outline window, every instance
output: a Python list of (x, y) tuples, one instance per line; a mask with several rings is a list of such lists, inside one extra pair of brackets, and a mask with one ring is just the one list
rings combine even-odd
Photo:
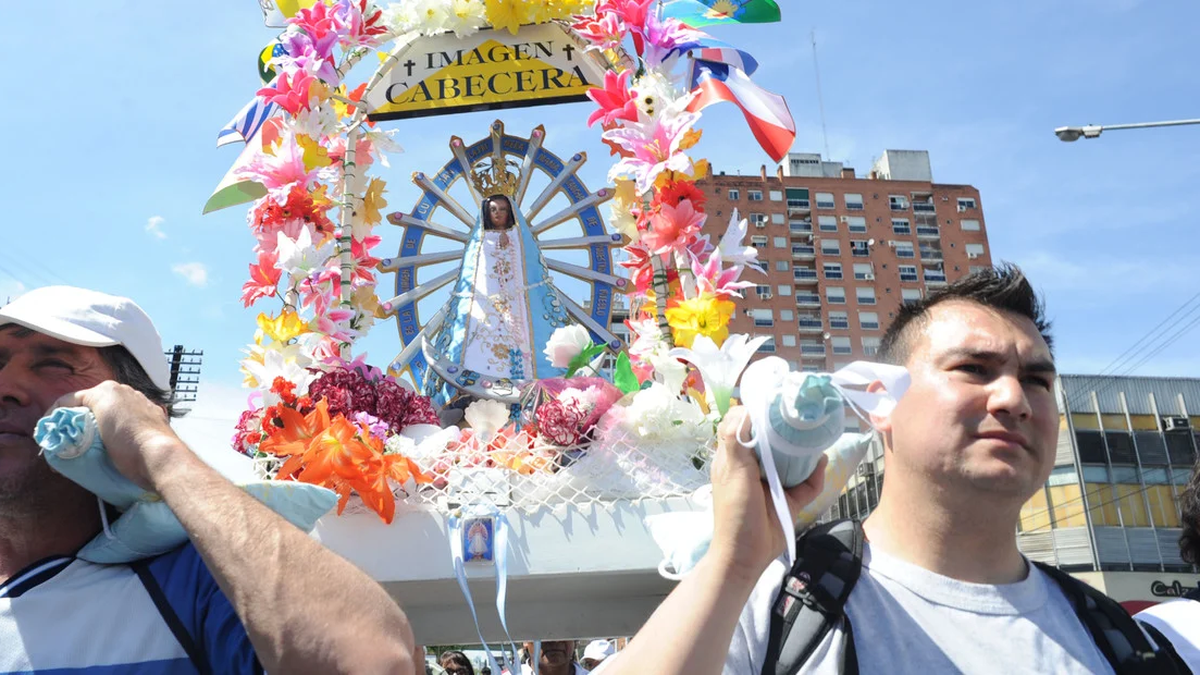
[(831, 304), (846, 304), (845, 288), (839, 287), (826, 287), (826, 300)]
[(824, 275), (827, 280), (843, 280), (842, 267), (840, 263), (825, 263), (823, 266)]
[(1172, 433), (1163, 433), (1166, 443), (1171, 464), (1177, 467), (1191, 467), (1195, 459), (1195, 454), (1192, 445), (1192, 439), (1190, 434), (1184, 433), (1170, 432)]
[(775, 248), (786, 249), (791, 245), (786, 237), (777, 236), (773, 238), (773, 245)]
[(836, 256), (841, 254), (839, 240), (833, 239), (823, 239), (820, 243), (821, 253), (824, 255), (831, 255)]
[(763, 201), (763, 192), (760, 190), (748, 190), (748, 197), (749, 201)]
[(813, 232), (813, 227), (811, 221), (791, 221), (789, 224), (790, 232), (797, 234), (807, 234)]
[(756, 285), (756, 292), (760, 299), (768, 299), (772, 297), (772, 291), (770, 285)]
[(752, 309), (751, 313), (756, 327), (770, 327), (774, 326), (774, 318), (773, 311), (769, 309)]
[(788, 309), (780, 310), (780, 315), (779, 317), (781, 321), (790, 322), (794, 321), (795, 319), (793, 310)]
[(896, 211), (903, 211), (908, 209), (908, 198), (902, 195), (889, 195), (889, 201), (891, 210)]
[(784, 334), (782, 337), (782, 342), (783, 346), (788, 347), (797, 347), (797, 339), (795, 335), (789, 334)]
[(792, 286), (790, 285), (780, 284), (782, 285), (778, 285), (778, 294), (781, 296), (792, 296)]
[(850, 337), (835, 336), (830, 339), (832, 347), (832, 351), (834, 355), (849, 355), (853, 353)]
[(864, 208), (863, 199), (861, 194), (853, 193), (847, 193), (843, 196), (848, 210), (863, 210)]
[(737, 189), (730, 189), (728, 193), (728, 198), (732, 201), (736, 201), (740, 199), (740, 191)]
[(961, 227), (963, 231), (979, 231), (981, 228), (979, 220), (973, 219), (965, 219), (961, 221)]
[(855, 263), (853, 266), (854, 278), (857, 280), (874, 280), (873, 268), (872, 264), (868, 263)]
[(903, 304), (909, 304), (919, 302), (922, 296), (920, 289), (901, 289), (901, 298)]
[(790, 262), (785, 260), (781, 260), (779, 261), (775, 261), (775, 271), (781, 272), (785, 272), (789, 271), (790, 267)]
[(965, 250), (969, 259), (974, 259), (984, 256), (984, 244), (971, 244), (969, 243), (965, 245)]
[(817, 274), (814, 269), (806, 267), (798, 267), (793, 270), (793, 276), (796, 281), (811, 280), (817, 279)]
[(865, 330), (878, 330), (880, 326), (878, 313), (874, 312), (859, 312), (859, 317), (860, 327)]
[(1079, 452), (1080, 462), (1086, 464), (1106, 464), (1107, 462), (1105, 455), (1104, 442), (1100, 432), (1094, 431), (1076, 430), (1076, 442)]
[(833, 209), (837, 207), (832, 193), (822, 193), (818, 192), (816, 195), (817, 209)]
[(910, 242), (896, 242), (895, 245), (896, 256), (899, 258), (915, 258), (915, 250), (913, 244)]
[(863, 233), (867, 232), (867, 225), (865, 217), (855, 216), (847, 217), (848, 228), (849, 232), (856, 233)]
[(776, 190), (770, 190), (769, 195), (770, 201), (777, 202), (783, 201), (783, 192)]
[(849, 329), (848, 313), (844, 311), (833, 311), (829, 313), (829, 327), (832, 329), (838, 329), (845, 330)]
[[(917, 267), (912, 265), (899, 265), (898, 269), (901, 282), (919, 282)], [(917, 299), (919, 299), (919, 291), (917, 291)]]
[(872, 287), (856, 287), (856, 297), (858, 305), (872, 305), (876, 304), (876, 300), (875, 289)]
[(972, 210), (977, 208), (975, 198), (958, 198), (957, 203), (958, 211), (962, 212), (968, 210)]
[(823, 232), (838, 232), (838, 222), (836, 216), (819, 216), (818, 218), (819, 230)]
[(927, 267), (923, 268), (924, 280), (927, 283), (945, 283), (947, 279), (944, 271), (940, 265), (936, 267)]
[(771, 354), (775, 353), (776, 349), (773, 337), (771, 337), (763, 344), (761, 346), (758, 351), (767, 354)]
[(901, 235), (911, 235), (911, 228), (909, 220), (905, 219), (892, 219), (892, 226), (894, 234)]
[(765, 227), (767, 223), (767, 215), (760, 213), (749, 213), (748, 219), (750, 224), (760, 228)]
[(852, 256), (857, 257), (869, 257), (869, 249), (868, 242), (863, 240), (852, 240), (850, 243)]
[(771, 213), (771, 221), (773, 224), (777, 224), (781, 225), (785, 223), (785, 218), (784, 214), (780, 213)]
[(759, 249), (766, 248), (768, 239), (765, 235), (752, 235), (751, 238), (751, 243), (754, 248)]
[(795, 297), (797, 306), (804, 305), (820, 305), (820, 297), (816, 293), (808, 292), (797, 292)]
[(881, 338), (877, 337), (862, 337), (861, 340), (864, 356), (869, 357), (875, 357), (878, 353), (881, 342)]

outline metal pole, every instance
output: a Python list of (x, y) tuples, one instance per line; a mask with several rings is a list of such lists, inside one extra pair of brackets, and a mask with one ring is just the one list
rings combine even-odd
[(1192, 125), (1200, 124), (1200, 119), (1181, 120), (1143, 123), (1137, 123), (1113, 125), (1102, 125), (1100, 129), (1107, 130), (1135, 129), (1177, 126)]

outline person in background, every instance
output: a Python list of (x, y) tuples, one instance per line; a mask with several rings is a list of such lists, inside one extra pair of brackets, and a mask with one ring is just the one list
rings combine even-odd
[(600, 639), (591, 641), (585, 648), (581, 660), (582, 667), (590, 671), (595, 669), (609, 657), (615, 653), (615, 646), (612, 641)]
[(549, 640), (540, 642), (540, 652), (536, 649), (533, 642), (524, 642), (523, 647), (530, 661), (536, 654), (538, 658), (536, 671), (530, 662), (523, 662), (521, 668), (521, 675), (588, 675), (588, 671), (577, 662), (575, 656), (576, 643), (572, 640)]
[(440, 665), (447, 675), (475, 675), (474, 668), (469, 658), (462, 651), (448, 651), (442, 653), (440, 657)]
[[(1157, 641), (1166, 641), (1193, 672), (1200, 673), (1200, 587), (1192, 589), (1182, 597), (1147, 608), (1135, 616)], [(1180, 499), (1182, 532), (1180, 539), (1181, 556), (1184, 562), (1194, 565), (1200, 564), (1200, 459), (1192, 470), (1191, 478)]]

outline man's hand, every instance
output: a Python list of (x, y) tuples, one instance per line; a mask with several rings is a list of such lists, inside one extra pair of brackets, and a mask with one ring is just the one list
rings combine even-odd
[[(729, 572), (755, 581), (771, 562), (785, 550), (787, 546), (773, 506), (768, 485), (761, 479), (758, 459), (754, 450), (739, 443), (737, 439), (739, 430), (743, 430), (742, 437), (748, 437), (750, 430), (749, 416), (742, 407), (735, 407), (725, 416), (718, 431), (718, 446), (711, 470), (715, 524), (713, 540), (708, 555), (713, 557)], [(824, 476), (827, 457), (822, 457), (808, 481), (784, 491), (793, 519), (820, 494), (824, 486)]]
[(192, 454), (170, 427), (165, 410), (131, 387), (111, 381), (105, 381), (92, 388), (65, 395), (56, 401), (52, 408), (81, 406), (89, 408), (96, 418), (99, 432), (110, 459), (121, 474), (144, 489), (157, 491), (154, 478), (158, 470), (168, 463), (182, 459), (181, 453)]

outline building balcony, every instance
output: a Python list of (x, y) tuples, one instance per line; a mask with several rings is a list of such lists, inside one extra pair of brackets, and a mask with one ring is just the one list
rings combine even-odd
[(787, 199), (787, 208), (789, 216), (802, 216), (811, 213), (811, 204), (809, 200), (793, 199)]
[(799, 293), (795, 295), (796, 306), (803, 308), (820, 308), (822, 303), (820, 296), (816, 294)]
[(794, 283), (798, 285), (814, 285), (818, 284), (818, 276), (816, 270), (797, 269), (793, 269)]
[(928, 226), (917, 226), (916, 231), (918, 239), (940, 239), (940, 228)]
[(944, 259), (942, 253), (938, 251), (922, 251), (920, 257), (922, 262), (941, 263)]
[(935, 274), (925, 273), (924, 280), (927, 286), (943, 286), (947, 285), (947, 279), (945, 274)]
[(800, 319), (798, 323), (798, 329), (800, 333), (815, 334), (823, 333), (824, 330), (822, 321), (819, 319)]
[(936, 206), (932, 203), (928, 203), (914, 202), (912, 205), (912, 210), (917, 213), (936, 213)]
[(815, 247), (804, 245), (792, 245), (792, 258), (795, 260), (814, 260), (816, 256), (816, 252)]
[(813, 228), (812, 223), (804, 222), (792, 222), (789, 226), (790, 233), (794, 236), (807, 236), (813, 234)]
[(826, 354), (826, 349), (825, 345), (801, 345), (800, 348), (802, 357), (807, 358), (824, 358)]

